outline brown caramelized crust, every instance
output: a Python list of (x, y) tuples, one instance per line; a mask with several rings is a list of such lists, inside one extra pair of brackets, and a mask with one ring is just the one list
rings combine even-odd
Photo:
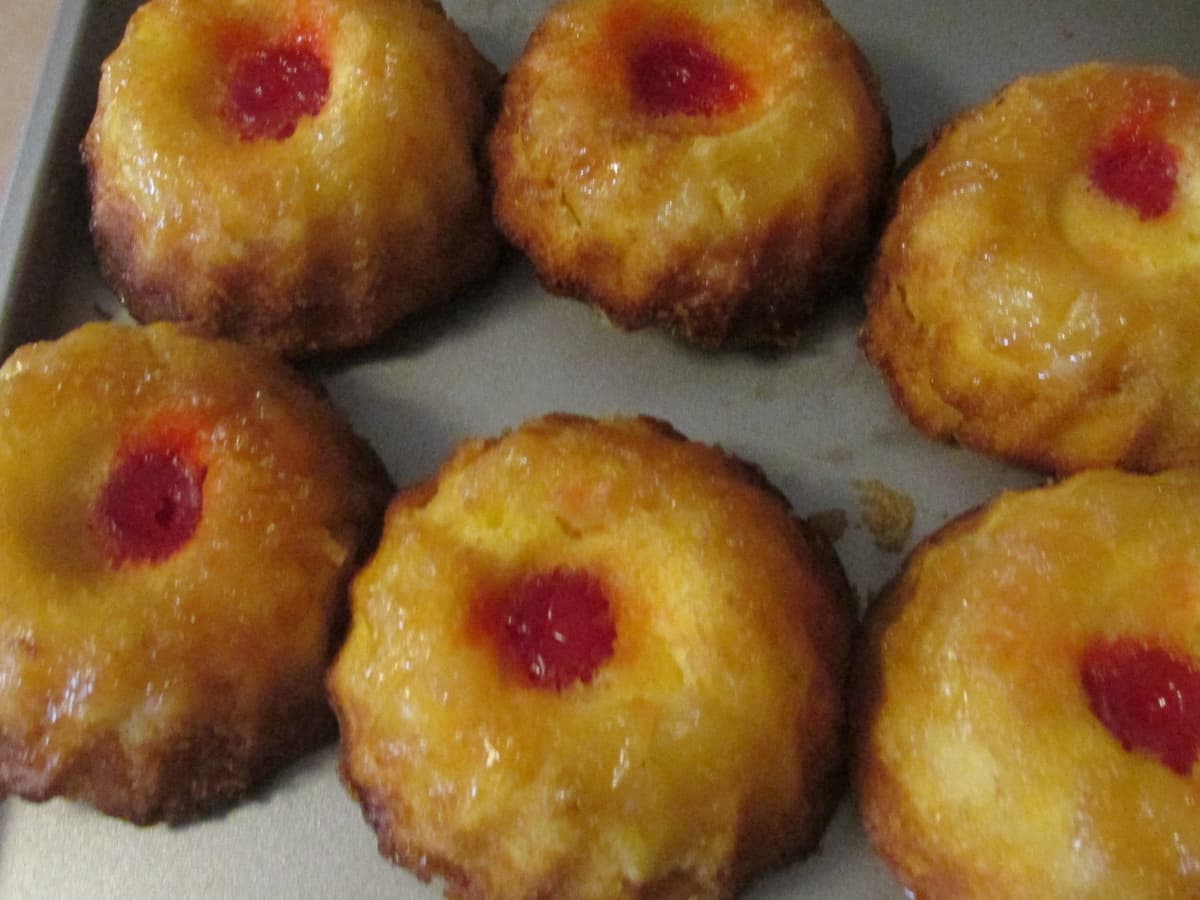
[[(975, 898), (1156, 898), (1197, 896), (1200, 852), (1200, 771), (1194, 765), (1197, 722), (1195, 689), (1200, 686), (1200, 645), (1196, 629), (1200, 576), (1195, 509), (1200, 499), (1200, 475), (1190, 469), (1145, 476), (1098, 469), (1041, 489), (1008, 493), (952, 522), (925, 540), (868, 611), (858, 652), (852, 705), (854, 778), (862, 818), (871, 842), (912, 896)], [(1189, 677), (1157, 677), (1152, 665), (1122, 667), (1117, 653), (1108, 667), (1110, 696), (1097, 698), (1088, 683), (1088, 658), (1097, 648), (1134, 647), (1144, 660), (1171, 658)], [(1151, 739), (1158, 726), (1167, 728), (1166, 752)], [(1129, 716), (1123, 729), (1104, 718), (1114, 712)]]
[(1091, 64), (1019, 79), (989, 102), (966, 112), (940, 130), (902, 185), (894, 217), (886, 228), (868, 296), (868, 315), (860, 340), (867, 355), (886, 377), (896, 400), (919, 430), (1002, 458), (1061, 474), (1099, 465), (1148, 471), (1200, 463), (1200, 305), (1200, 179), (1200, 83), (1168, 68)]
[[(334, 723), (323, 693), (323, 673), (344, 629), (346, 585), (374, 541), (391, 485), (380, 463), (317, 391), (271, 356), (236, 344), (186, 337), (167, 324), (142, 328), (93, 323), (58, 340), (20, 347), (0, 369), (0, 642), (0, 788), (35, 801), (66, 795), (137, 823), (188, 818), (234, 801), (272, 773), (332, 736)], [(180, 470), (194, 474), (195, 496), (180, 486)]]
[[(390, 507), (379, 552), (354, 582), (351, 631), (328, 681), (342, 731), (342, 774), (378, 835), (381, 853), (426, 878), (445, 876), (449, 895), (461, 897), (729, 897), (765, 869), (801, 858), (815, 847), (841, 790), (842, 690), (853, 620), (850, 592), (831, 546), (792, 515), (787, 503), (756, 469), (719, 450), (686, 440), (662, 422), (646, 419), (597, 420), (552, 414), (494, 440), (465, 442), (434, 479), (400, 494)], [(613, 626), (611, 651), (578, 679), (554, 688), (507, 664), (507, 632), (479, 626), (497, 597), (536, 574), (567, 580), (602, 591)], [(559, 607), (560, 643), (573, 646), (572, 616)]]
[[(233, 5), (215, 0), (151, 0), (135, 13), (119, 47), (103, 66), (97, 111), (84, 144), (92, 195), (92, 230), (104, 275), (139, 320), (186, 322), (198, 331), (260, 344), (293, 356), (368, 344), (409, 314), (445, 299), (491, 270), (499, 249), (479, 159), (499, 89), (498, 73), (430, 0), (261, 0)], [(283, 137), (246, 137), (228, 118), (230, 84), (240, 58), (282, 46), (311, 48), (328, 70), (328, 96), (316, 112), (298, 117), (293, 132)]]
[[(555, 6), (539, 25), (506, 82), (500, 118), (489, 147), (496, 183), (495, 213), (504, 233), (529, 256), (547, 289), (592, 303), (622, 328), (664, 325), (703, 346), (795, 344), (817, 301), (847, 281), (866, 243), (892, 160), (889, 123), (874, 74), (856, 45), (818, 0), (722, 0), (695, 5), (664, 0), (572, 0)], [(708, 105), (661, 77), (673, 64), (711, 93)]]

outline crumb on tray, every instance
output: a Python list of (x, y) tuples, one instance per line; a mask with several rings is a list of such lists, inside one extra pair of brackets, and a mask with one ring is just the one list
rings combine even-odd
[(890, 487), (879, 480), (871, 478), (854, 481), (854, 485), (858, 493), (863, 523), (871, 533), (877, 546), (887, 552), (899, 552), (907, 542), (911, 533), (915, 515), (915, 505), (911, 497)]

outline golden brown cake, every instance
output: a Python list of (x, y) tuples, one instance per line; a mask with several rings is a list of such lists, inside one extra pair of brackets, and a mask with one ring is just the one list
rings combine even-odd
[(0, 747), (0, 790), (35, 800), (67, 795), (139, 823), (187, 818), (233, 801), (272, 772), (332, 736), (334, 722), (323, 693), (323, 675), (344, 625), (346, 584), (373, 543), (391, 486), (380, 464), (320, 395), (271, 356), (236, 344), (184, 337), (167, 323), (143, 328), (93, 323), (60, 339), (20, 347), (0, 369)]
[(892, 159), (889, 124), (874, 75), (857, 46), (818, 0), (710, 0), (701, 4), (667, 0), (568, 0), (554, 7), (540, 24), (508, 77), (499, 122), (489, 146), (496, 180), (495, 212), (502, 229), (530, 258), (547, 289), (591, 302), (622, 328), (665, 325), (699, 345), (794, 344), (819, 298), (845, 283), (867, 240)]
[(498, 74), (431, 0), (151, 0), (135, 13), (119, 46), (103, 66), (98, 107), (83, 148), (91, 179), (93, 232), (103, 272), (138, 319), (184, 321), (207, 334), (229, 336), (295, 355), (367, 344), (407, 315), (444, 299), (489, 271), (499, 246), (478, 161), (498, 89)]
[(342, 728), (342, 773), (377, 833), (381, 852), (424, 878), (442, 874), (452, 896), (497, 898), (728, 897), (764, 868), (800, 858), (816, 845), (839, 792), (843, 719), (842, 690), (853, 618), (845, 577), (828, 544), (798, 519), (757, 470), (717, 449), (686, 440), (659, 420), (596, 420), (552, 414), (492, 440), (464, 443), (435, 478), (401, 493), (390, 508), (378, 553), (353, 583), (350, 633), (328, 683)]
[(1113, 898), (1157, 900), (1200, 896), (1200, 630), (1200, 472), (1185, 469), (1151, 476), (1096, 469), (1049, 487), (1008, 494), (948, 525), (921, 544), (901, 573), (868, 610), (855, 690), (856, 782), (861, 810), (869, 837), (912, 895), (924, 898)]
[(895, 398), (918, 429), (992, 455), (1058, 473), (1109, 465), (1145, 471), (1200, 463), (1200, 177), (1200, 83), (1168, 68), (1090, 64), (1019, 79), (990, 102), (964, 113), (940, 131), (903, 185), (874, 271), (862, 341), (866, 354), (886, 375)]

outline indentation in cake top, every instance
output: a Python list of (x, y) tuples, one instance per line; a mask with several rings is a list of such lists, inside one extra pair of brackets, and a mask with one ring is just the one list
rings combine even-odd
[(680, 117), (711, 119), (738, 113), (750, 107), (759, 96), (759, 76), (746, 58), (746, 43), (754, 39), (746, 35), (731, 36), (723, 32), (716, 22), (652, 4), (628, 3), (613, 6), (602, 31), (606, 57), (616, 62), (618, 68), (609, 75), (623, 82), (633, 112), (653, 118)]
[(94, 523), (101, 536), (106, 557), (116, 568), (126, 564), (158, 563), (170, 558), (187, 544), (198, 527), (203, 512), (203, 489), (207, 468), (196, 453), (194, 437), (185, 431), (166, 427), (134, 436), (119, 448), (95, 506)]
[(1158, 105), (1150, 98), (1137, 103), (1121, 124), (1093, 149), (1089, 164), (1089, 176), (1093, 185), (1114, 202), (1133, 208), (1143, 220), (1159, 219), (1171, 209), (1178, 189), (1179, 151), (1159, 133), (1156, 123)]
[(560, 691), (578, 682), (589, 683), (613, 654), (616, 632), (608, 595), (602, 582), (593, 574), (580, 569), (556, 568), (521, 577), (496, 596), (482, 596), (476, 604), (475, 617), (480, 629), (494, 645), (502, 661), (529, 685), (539, 688)]
[(633, 51), (628, 62), (631, 89), (638, 107), (651, 115), (660, 116), (678, 114), (696, 116), (712, 116), (737, 110), (752, 93), (747, 78), (735, 65), (708, 46), (701, 38), (660, 34), (640, 42)]
[(287, 39), (274, 43), (249, 42), (235, 51), (231, 61), (225, 108), (226, 118), (244, 140), (283, 140), (291, 136), (304, 116), (316, 116), (328, 100), (331, 73), (315, 35), (305, 32), (300, 32)]

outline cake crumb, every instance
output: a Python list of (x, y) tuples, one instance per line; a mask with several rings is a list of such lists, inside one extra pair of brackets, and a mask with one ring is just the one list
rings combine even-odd
[(847, 512), (840, 508), (831, 508), (811, 513), (805, 517), (807, 523), (832, 543), (841, 539), (848, 528), (849, 520)]
[(888, 552), (900, 552), (910, 537), (915, 517), (915, 504), (909, 496), (888, 486), (878, 479), (863, 479), (853, 482), (859, 496), (862, 520), (879, 548)]

